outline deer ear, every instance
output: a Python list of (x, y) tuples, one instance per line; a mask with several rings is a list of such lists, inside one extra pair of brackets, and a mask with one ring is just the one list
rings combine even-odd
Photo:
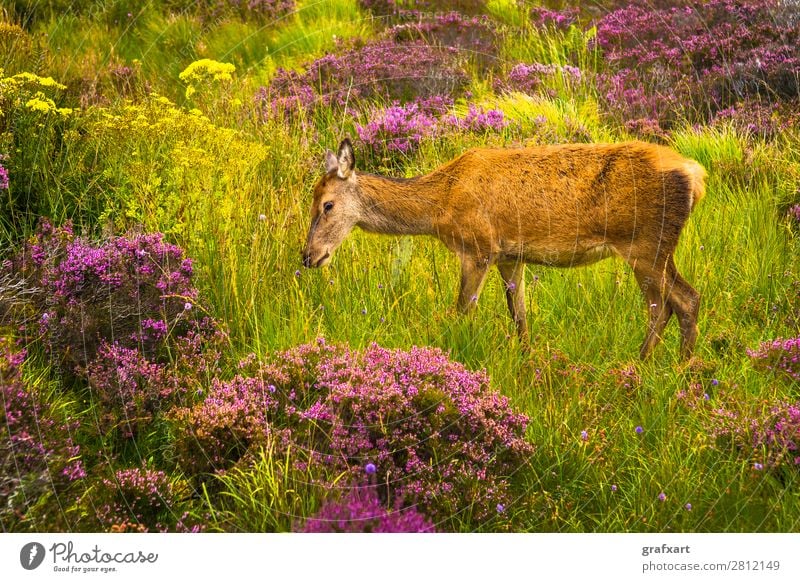
[(325, 159), (325, 168), (326, 174), (334, 170), (338, 170), (339, 162), (336, 154), (330, 150), (326, 150)]
[(349, 138), (345, 138), (340, 144), (337, 156), (338, 160), (338, 176), (343, 179), (347, 179), (353, 172), (355, 165), (355, 158), (353, 149)]

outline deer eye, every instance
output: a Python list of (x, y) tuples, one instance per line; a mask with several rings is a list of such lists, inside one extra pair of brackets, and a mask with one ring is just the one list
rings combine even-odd
[(333, 209), (334, 204), (332, 201), (328, 201), (323, 205), (323, 209), (326, 213)]

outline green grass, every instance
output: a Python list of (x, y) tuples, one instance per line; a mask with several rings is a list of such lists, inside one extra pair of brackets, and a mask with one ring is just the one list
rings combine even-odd
[[(472, 368), (487, 368), (495, 387), (531, 419), (527, 435), (537, 451), (513, 481), (518, 498), (509, 510), (518, 531), (796, 531), (800, 515), (796, 473), (781, 481), (767, 472), (757, 472), (735, 451), (720, 450), (704, 430), (710, 408), (686, 409), (676, 395), (694, 382), (711, 391), (712, 378), (746, 409), (763, 400), (797, 398), (797, 386), (787, 386), (752, 368), (744, 350), (771, 338), (798, 335), (785, 313), (798, 303), (792, 283), (800, 279), (800, 239), (784, 217), (800, 172), (796, 135), (765, 145), (729, 129), (687, 128), (674, 134), (671, 146), (709, 168), (708, 192), (683, 231), (676, 259), (680, 271), (702, 294), (699, 341), (693, 366), (677, 360), (678, 334), (674, 320), (651, 362), (636, 359), (645, 330), (645, 305), (630, 269), (617, 259), (570, 271), (530, 265), (527, 270), (527, 302), (534, 349), (528, 354), (519, 350), (498, 274), (491, 274), (475, 314), (461, 318), (454, 310), (459, 275), (456, 259), (434, 239), (377, 236), (355, 231), (337, 252), (330, 268), (303, 270), (300, 260), (313, 186), (321, 174), (323, 154), (353, 129), (352, 122), (326, 110), (304, 123), (263, 122), (252, 116), (236, 117), (219, 95), (203, 95), (196, 102), (219, 128), (234, 128), (200, 144), (204, 158), (186, 153), (197, 137), (186, 129), (179, 72), (202, 55), (238, 65), (230, 97), (246, 101), (279, 65), (294, 67), (335, 47), (334, 37), (370, 36), (374, 26), (352, 0), (302, 1), (296, 13), (268, 26), (232, 20), (207, 30), (191, 15), (172, 15), (145, 5), (131, 26), (61, 14), (39, 25), (48, 38), (54, 77), (75, 80), (114, 61), (141, 60), (142, 75), (157, 90), (175, 99), (179, 114), (158, 141), (146, 132), (103, 133), (106, 113), (121, 114), (122, 98), (69, 122), (53, 166), (39, 178), (45, 201), (41, 211), (60, 221), (70, 218), (90, 232), (142, 222), (146, 229), (164, 231), (198, 260), (199, 283), (212, 313), (228, 324), (236, 354), (274, 352), (321, 336), (359, 348), (374, 342), (388, 347), (437, 346)], [(202, 497), (212, 528), (257, 531), (285, 530), (319, 507), (320, 494), (287, 469), (290, 460), (262, 450), (251, 467), (226, 474)], [(591, 88), (561, 84), (552, 99), (486, 95), (485, 103), (499, 108), (517, 125), (499, 137), (467, 136), (424, 143), (418, 152), (395, 162), (395, 174), (413, 175), (429, 171), (469, 147), (489, 143), (509, 144), (535, 137), (536, 119), (544, 117), (558, 136), (567, 132), (566, 119), (580, 123), (595, 142), (620, 139), (624, 133), (604, 122)], [(509, 65), (518, 61), (574, 64), (589, 72), (600, 67), (598, 56), (589, 46), (590, 35), (575, 28), (563, 33), (531, 31), (505, 38), (502, 56)], [(513, 2), (490, 2), (490, 13), (508, 25), (521, 22)], [(637, 387), (622, 388), (612, 372), (631, 365), (642, 379)], [(382, 161), (357, 151), (367, 170), (387, 171)], [(3, 222), (3, 242), (20, 238)], [(181, 154), (195, 160), (179, 171)]]

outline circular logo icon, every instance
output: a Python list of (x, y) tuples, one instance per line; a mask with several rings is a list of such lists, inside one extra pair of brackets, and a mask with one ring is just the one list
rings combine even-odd
[(43, 545), (37, 542), (30, 542), (23, 546), (20, 552), (20, 562), (23, 568), (27, 570), (33, 570), (40, 566), (45, 557), (45, 549)]

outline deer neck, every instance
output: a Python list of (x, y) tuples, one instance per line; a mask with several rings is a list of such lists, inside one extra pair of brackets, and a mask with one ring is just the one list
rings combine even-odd
[(446, 194), (445, 186), (434, 174), (407, 179), (388, 178), (370, 174), (358, 174), (358, 182), (362, 205), (362, 218), (357, 225), (367, 231), (376, 233), (401, 235), (406, 234), (436, 234), (436, 218), (441, 212)]

